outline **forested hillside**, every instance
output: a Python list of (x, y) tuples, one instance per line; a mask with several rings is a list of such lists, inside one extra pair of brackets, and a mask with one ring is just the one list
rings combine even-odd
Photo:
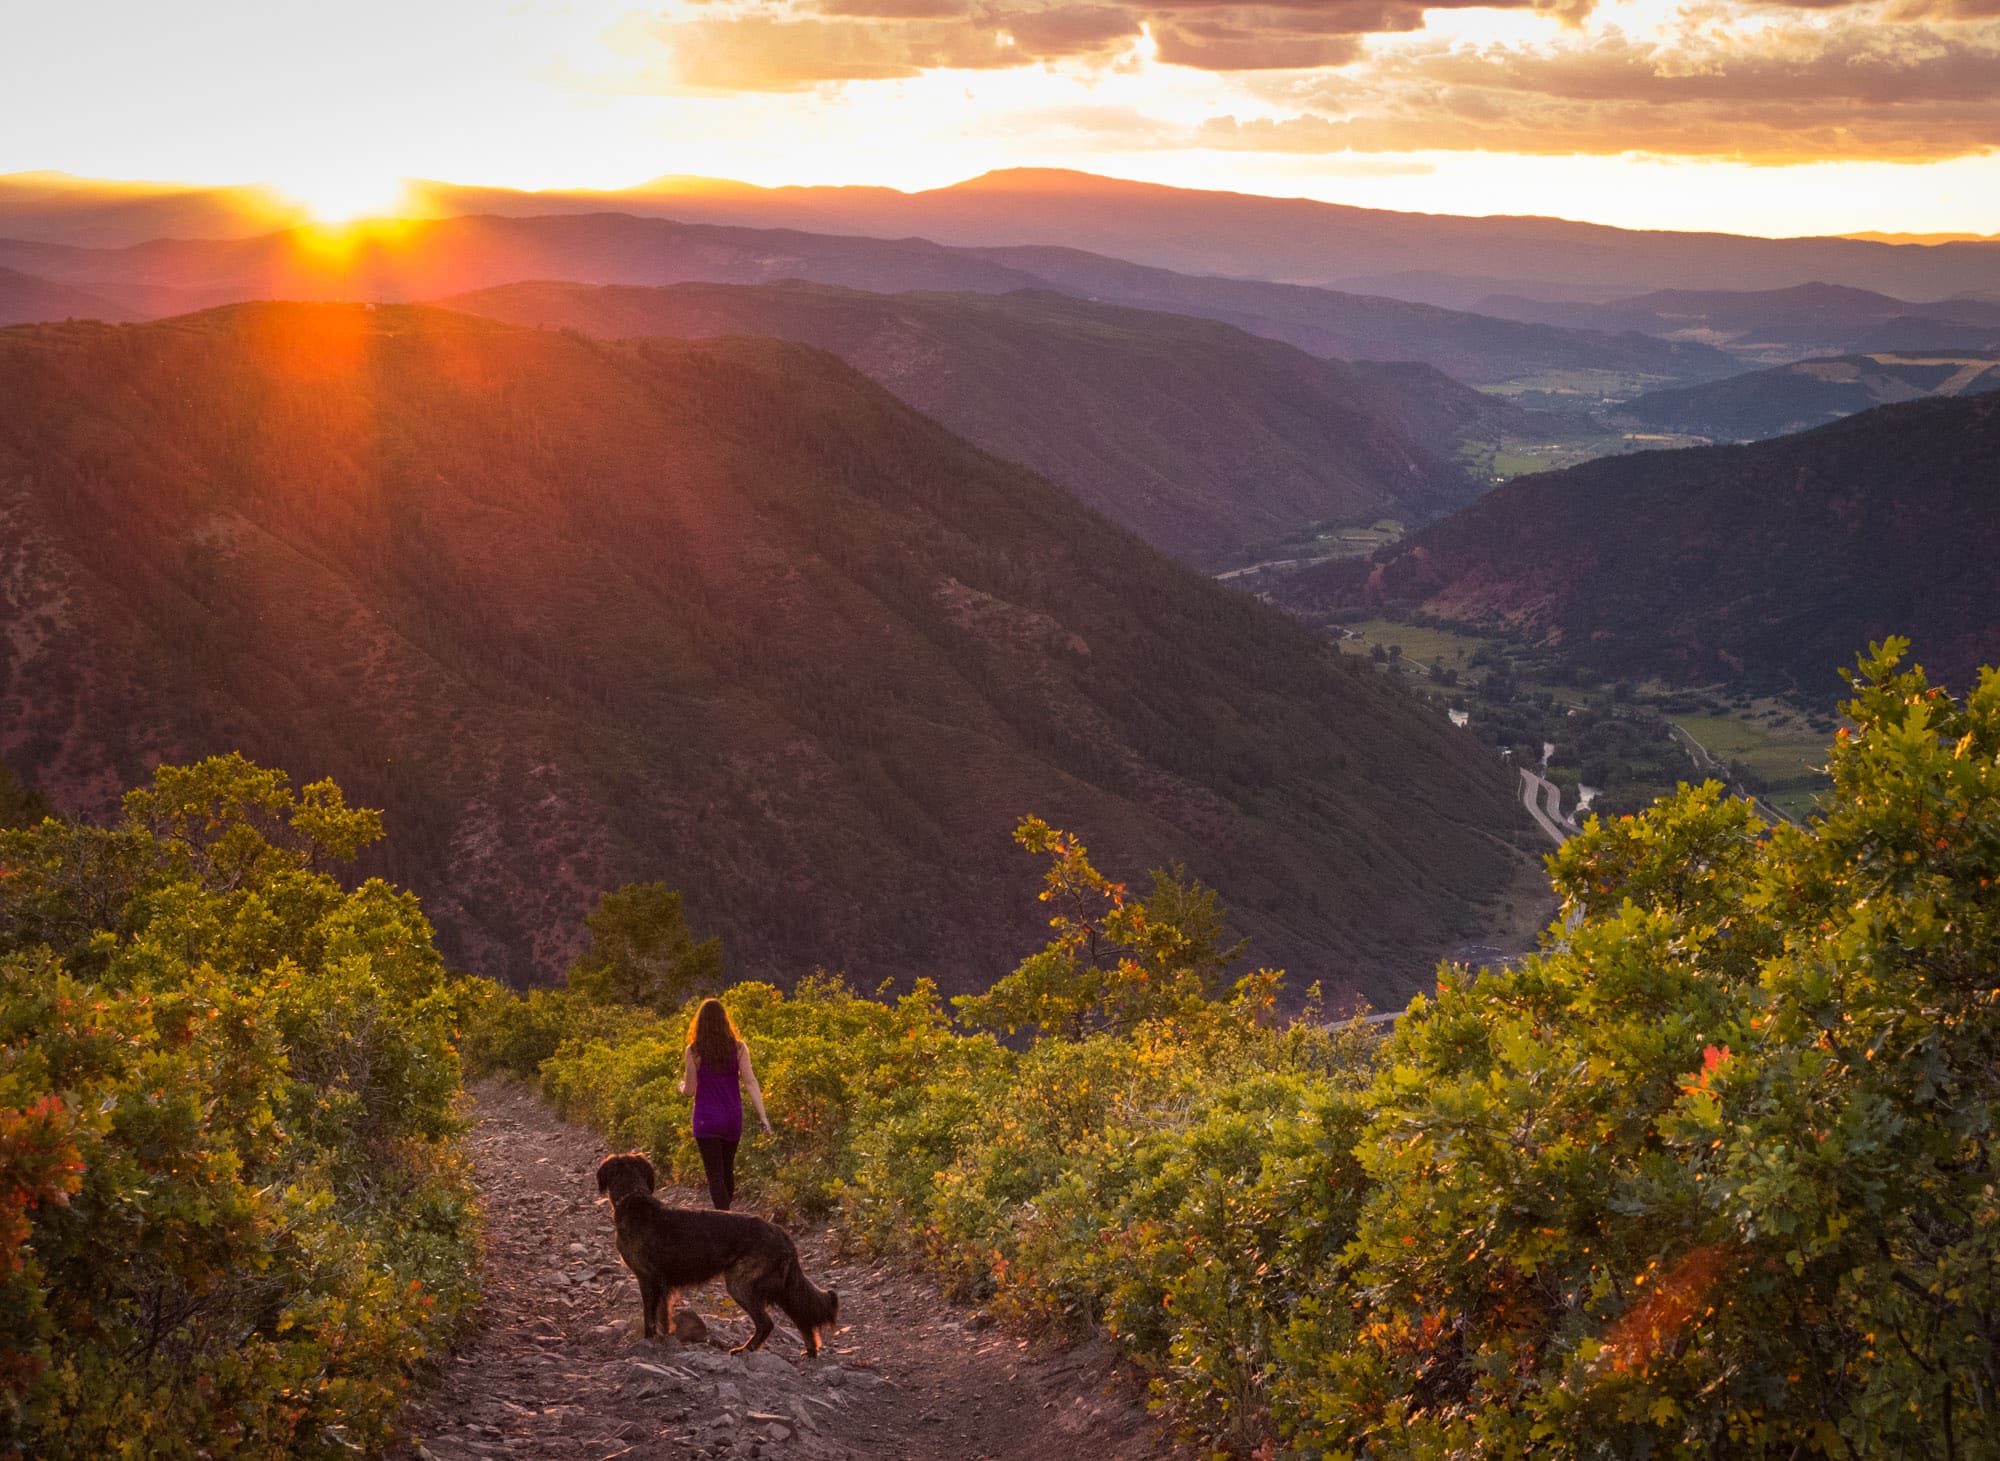
[(374, 864), (421, 891), (454, 959), (519, 981), (550, 976), (568, 962), (581, 914), (603, 890), (643, 877), (684, 889), (691, 923), (724, 937), (734, 972), (789, 980), (821, 963), (866, 980), (928, 973), (961, 990), (989, 983), (1037, 907), (1012, 874), (1008, 829), (1034, 811), (1119, 849), (1121, 877), (1178, 859), (1224, 894), (1267, 960), (1396, 1002), (1453, 940), (1479, 933), (1522, 861), (1515, 789), (1490, 757), (1364, 666), (1343, 662), (1273, 611), (1170, 562), (1039, 477), (979, 453), (827, 355), (773, 342), (607, 344), (413, 307), (261, 305), (144, 325), (20, 328), (0, 334), (0, 581), (8, 635), (0, 672), (0, 754), (65, 810), (101, 810), (154, 759), (236, 748), (305, 776), (327, 774), (388, 813), (389, 851)]
[(1459, 442), (1530, 429), (1528, 414), (1424, 367), (1373, 367), (1320, 359), (1216, 322), (1090, 303), (1043, 290), (999, 295), (906, 293), (889, 296), (790, 281), (766, 286), (684, 285), (654, 289), (546, 283), (512, 285), (440, 301), (447, 306), (522, 324), (575, 328), (603, 337), (756, 335), (794, 340), (828, 349), (978, 446), (1041, 471), (1154, 545), (1196, 564), (1220, 566), (1249, 546), (1274, 543), (1319, 522), (1427, 521), (1473, 498), (1478, 488), (1448, 458)]
[(1978, 665), (2000, 659), (2000, 396), (1987, 395), (1883, 407), (1798, 435), (1742, 446), (1716, 446), (1599, 460), (1560, 472), (1518, 478), (1363, 565), (1328, 565), (1299, 574), (1283, 591), (1300, 604), (1393, 604), (1560, 642), (1577, 661), (1610, 675), (1660, 674), (1694, 680), (1733, 678), (1828, 705), (1839, 691), (1840, 647), (1905, 633), (1919, 662), (1945, 683), (1966, 687)]

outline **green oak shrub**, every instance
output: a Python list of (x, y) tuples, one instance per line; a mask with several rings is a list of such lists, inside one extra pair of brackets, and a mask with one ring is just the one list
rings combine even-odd
[[(818, 978), (791, 995), (749, 984), (725, 995), (753, 1044), (781, 1134), (745, 1145), (756, 1197), (781, 1211), (837, 1214), (852, 1242), (926, 1262), (948, 1287), (1033, 1330), (1113, 1338), (1150, 1378), (1154, 1400), (1183, 1433), (1218, 1453), (1323, 1457), (1971, 1457), (2000, 1447), (2000, 686), (1992, 670), (1959, 702), (1903, 666), (1894, 640), (1862, 665), (1821, 813), (1805, 826), (1769, 826), (1714, 784), (1683, 789), (1639, 815), (1597, 819), (1550, 860), (1561, 911), (1534, 955), (1498, 971), (1447, 966), (1387, 1039), (1275, 1015), (1271, 974), (1219, 987), (1214, 906), (1165, 880), (1143, 901), (1097, 875), (1076, 840), (1031, 820), (1021, 840), (1047, 857), (1055, 939), (991, 992), (948, 1011), (927, 987), (887, 1004)], [(531, 1019), (496, 1001), (488, 1013), (550, 1034), (514, 1043), (516, 1067), (614, 1142), (645, 1145), (682, 1176), (698, 1170), (678, 1081), (686, 1017), (593, 1007), (572, 993), (544, 996)]]
[(471, 991), (446, 973), (416, 900), (374, 880), (349, 890), (323, 870), (380, 835), (376, 813), (347, 808), (330, 782), (293, 791), (285, 777), (233, 756), (161, 770), (129, 796), (115, 828), (52, 820), (0, 834), (0, 1376), (0, 1452), (41, 1457), (338, 1456), (381, 1443), (418, 1365), (447, 1341), (475, 1295), (476, 1207), (458, 1146), (459, 1062), (454, 1043)]

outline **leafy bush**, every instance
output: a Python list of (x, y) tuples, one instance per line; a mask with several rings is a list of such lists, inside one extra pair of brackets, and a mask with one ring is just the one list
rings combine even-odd
[[(2000, 675), (1990, 670), (1962, 704), (1900, 667), (1893, 640), (1857, 677), (1825, 814), (1810, 826), (1771, 828), (1714, 784), (1682, 790), (1639, 816), (1596, 820), (1551, 860), (1562, 909), (1539, 954), (1499, 972), (1446, 967), (1388, 1040), (1274, 1017), (1270, 974), (1218, 995), (1202, 951), (1218, 947), (1201, 898), (1135, 900), (1097, 875), (1072, 839), (1030, 821), (1022, 839), (1050, 857), (1055, 941), (987, 996), (959, 1004), (967, 1019), (1040, 1035), (1022, 1049), (954, 1024), (926, 987), (889, 1006), (817, 979), (790, 996), (753, 984), (726, 995), (754, 1048), (781, 1135), (745, 1148), (760, 1195), (781, 1209), (838, 1210), (855, 1242), (922, 1258), (951, 1286), (1030, 1328), (1111, 1335), (1150, 1374), (1157, 1403), (1187, 1433), (1222, 1451), (1332, 1456), (1988, 1455), (2000, 1449), (2000, 1181), (1992, 1137), (2000, 1121)], [(678, 1081), (684, 1018), (591, 1008), (565, 993), (494, 1014), (547, 1034), (509, 1046), (568, 1111), (696, 1172)]]
[[(764, 984), (737, 985), (723, 996), (752, 1049), (778, 1134), (744, 1143), (744, 1184), (780, 1213), (838, 1212), (852, 1241), (925, 1260), (950, 1287), (1025, 1325), (1076, 1334), (1107, 1328), (1157, 1374), (1160, 1401), (1193, 1430), (1244, 1439), (1268, 1429), (1276, 1352), (1320, 1325), (1308, 1302), (1353, 1230), (1360, 1170), (1352, 1153), (1371, 1038), (1274, 1019), (1277, 976), (1263, 971), (1217, 995), (1225, 949), (1213, 895), (1170, 872), (1140, 901), (1098, 874), (1075, 839), (1030, 819), (1019, 840), (1050, 861), (1044, 900), (1055, 905), (1055, 941), (982, 999), (957, 1002), (979, 1023), (1037, 1028), (1045, 1037), (1021, 1050), (957, 1025), (927, 982), (894, 1002), (863, 998), (839, 980), (814, 976), (788, 995)], [(690, 1005), (664, 1018), (638, 1008), (599, 1005), (575, 981), (567, 991), (489, 997), (472, 1042), (484, 1061), (533, 1077), (563, 1114), (593, 1125), (612, 1145), (639, 1145), (683, 1181), (701, 1173), (679, 1080)], [(1217, 1412), (1216, 1388), (1226, 1381), (1236, 1398)]]
[(0, 836), (0, 1452), (50, 1457), (340, 1454), (381, 1440), (414, 1365), (443, 1342), (474, 1296), (474, 1205), (455, 1145), (459, 1064), (453, 1041), (469, 992), (447, 976), (415, 899), (372, 881), (351, 892), (319, 869), (379, 836), (377, 814), (347, 808), (330, 782), (292, 792), (283, 775), (229, 756), (160, 772), (126, 799), (123, 823), (110, 829), (50, 821)]
[(1644, 817), (1597, 824), (1553, 860), (1565, 917), (1542, 955), (1510, 973), (1451, 974), (1391, 1043), (1362, 1157), (1375, 1183), (1351, 1257), (1367, 1316), (1357, 1345), (1328, 1369), (1316, 1432), (1373, 1455), (1522, 1454), (1988, 1455), (2000, 1448), (1995, 1126), (2000, 1119), (2000, 1028), (1994, 1004), (2000, 940), (2000, 676), (1989, 669), (1963, 705), (1897, 665), (1904, 645), (1893, 641), (1856, 676), (1855, 731), (1835, 742), (1826, 814), (1807, 828), (1767, 828), (1712, 786), (1684, 792)]

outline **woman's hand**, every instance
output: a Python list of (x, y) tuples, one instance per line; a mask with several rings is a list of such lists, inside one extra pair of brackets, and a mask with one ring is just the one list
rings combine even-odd
[(760, 1121), (764, 1134), (768, 1137), (774, 1135), (773, 1129), (767, 1117), (760, 1113)]

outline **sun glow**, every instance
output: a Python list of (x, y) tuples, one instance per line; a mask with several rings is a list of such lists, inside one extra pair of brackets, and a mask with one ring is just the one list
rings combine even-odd
[(402, 178), (362, 171), (329, 171), (320, 174), (275, 180), (272, 187), (304, 208), (320, 224), (346, 224), (365, 218), (394, 216), (407, 212), (410, 191)]

